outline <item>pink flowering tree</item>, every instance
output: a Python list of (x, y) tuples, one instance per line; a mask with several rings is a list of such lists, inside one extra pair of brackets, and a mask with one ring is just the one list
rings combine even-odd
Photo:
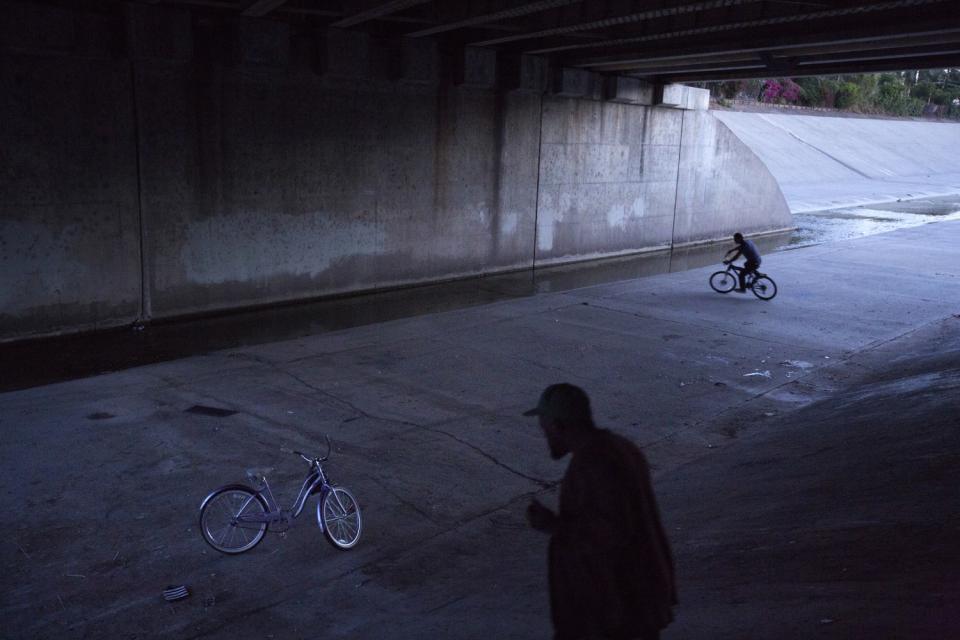
[(792, 104), (796, 102), (800, 96), (802, 91), (801, 87), (797, 83), (790, 79), (785, 79), (782, 85), (782, 89), (779, 97), (785, 102)]
[(802, 93), (802, 88), (790, 78), (784, 78), (782, 79), (768, 79), (764, 81), (760, 95), (760, 101), (767, 103), (795, 103), (800, 97)]
[(781, 95), (783, 87), (776, 79), (769, 79), (765, 81), (762, 91), (762, 101), (769, 103), (776, 102)]

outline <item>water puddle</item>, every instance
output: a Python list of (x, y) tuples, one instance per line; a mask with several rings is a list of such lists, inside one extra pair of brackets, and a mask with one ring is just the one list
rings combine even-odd
[(928, 198), (875, 205), (870, 205), (794, 214), (794, 222), (797, 228), (786, 243), (782, 244), (779, 249), (802, 247), (826, 242), (849, 239), (947, 220), (960, 220), (960, 196), (949, 196), (938, 198)]

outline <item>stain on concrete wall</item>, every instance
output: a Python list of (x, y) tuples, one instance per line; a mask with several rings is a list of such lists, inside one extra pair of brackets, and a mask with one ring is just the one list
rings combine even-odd
[(142, 65), (138, 84), (141, 119), (144, 210), (153, 317), (392, 286), (528, 266), (534, 217), (539, 97), (520, 93), (504, 94), (466, 87), (409, 85), (368, 78), (354, 79), (246, 68), (232, 68), (201, 62), (176, 67), (149, 62)]

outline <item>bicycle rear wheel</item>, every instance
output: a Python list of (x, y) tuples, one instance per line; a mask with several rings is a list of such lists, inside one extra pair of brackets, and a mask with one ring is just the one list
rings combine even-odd
[(205, 541), (216, 550), (228, 554), (237, 554), (250, 550), (262, 540), (268, 526), (267, 522), (256, 522), (242, 521), (240, 516), (258, 516), (267, 512), (267, 505), (261, 496), (244, 485), (232, 485), (217, 490), (205, 499), (201, 506), (200, 519), (201, 532)]
[(718, 293), (728, 293), (734, 289), (737, 284), (737, 277), (729, 271), (719, 271), (711, 274), (709, 281), (711, 287)]
[(349, 549), (356, 545), (359, 540), (362, 530), (362, 520), (360, 507), (354, 496), (347, 490), (341, 487), (331, 487), (317, 506), (317, 515), (326, 537), (331, 544), (340, 549)]
[(756, 296), (763, 300), (770, 300), (777, 295), (777, 284), (768, 276), (764, 275), (756, 278), (752, 284), (751, 289)]

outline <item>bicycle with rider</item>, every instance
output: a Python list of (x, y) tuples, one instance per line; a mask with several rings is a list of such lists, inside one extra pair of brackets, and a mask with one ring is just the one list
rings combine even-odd
[[(723, 264), (730, 264), (742, 256), (745, 258), (745, 265), (741, 268), (737, 269), (739, 284), (738, 292), (742, 293), (746, 293), (746, 279), (748, 274), (756, 273), (762, 261), (758, 249), (752, 241), (745, 239), (741, 233), (737, 232), (733, 236), (736, 246), (725, 254)], [(731, 257), (727, 257), (731, 254), (735, 254)]]

